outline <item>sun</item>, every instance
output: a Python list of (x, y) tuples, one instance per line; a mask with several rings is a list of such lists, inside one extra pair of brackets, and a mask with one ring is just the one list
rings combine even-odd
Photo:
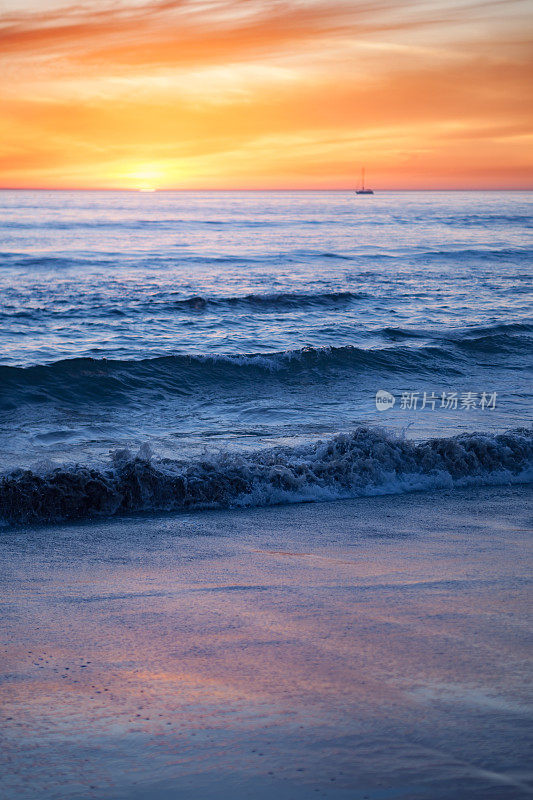
[(164, 182), (166, 175), (165, 171), (160, 166), (149, 164), (137, 165), (133, 169), (124, 174), (124, 180), (127, 184), (129, 188), (142, 192), (155, 192)]
[(187, 160), (175, 158), (154, 161), (126, 160), (117, 163), (114, 169), (107, 174), (106, 182), (114, 188), (130, 191), (145, 192), (152, 192), (163, 191), (185, 186), (187, 180), (198, 174), (198, 168), (196, 164), (193, 168)]

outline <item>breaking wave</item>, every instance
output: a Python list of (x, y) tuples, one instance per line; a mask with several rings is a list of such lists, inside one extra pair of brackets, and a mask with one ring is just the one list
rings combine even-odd
[(270, 449), (253, 453), (224, 453), (189, 462), (152, 458), (146, 446), (135, 456), (126, 450), (115, 451), (109, 464), (100, 468), (77, 464), (43, 471), (17, 470), (0, 478), (0, 517), (11, 523), (44, 523), (145, 512), (212, 508), (250, 507), (426, 490), (474, 484), (524, 482), (533, 481), (533, 432), (522, 428), (502, 434), (469, 433), (450, 438), (433, 438), (418, 443), (390, 435), (379, 429), (361, 427), (352, 432), (307, 445)]
[(67, 359), (50, 364), (27, 367), (0, 366), (0, 408), (15, 408), (22, 403), (37, 403), (59, 401), (63, 404), (71, 402), (122, 402), (129, 397), (139, 399), (139, 393), (158, 394), (165, 392), (180, 395), (188, 395), (205, 386), (222, 385), (239, 386), (243, 390), (243, 379), (251, 383), (276, 375), (286, 381), (304, 374), (311, 375), (316, 382), (337, 372), (372, 370), (394, 374), (410, 373), (421, 374), (461, 374), (460, 357), (439, 346), (412, 348), (405, 346), (365, 349), (354, 346), (339, 347), (311, 347), (279, 352), (233, 355), (176, 355), (125, 361), (87, 358)]
[[(532, 323), (512, 323), (466, 329), (444, 335), (436, 331), (386, 327), (374, 333), (384, 338), (383, 346), (359, 347), (354, 345), (311, 347), (274, 352), (231, 354), (181, 354), (156, 356), (152, 358), (124, 360), (83, 357), (26, 367), (0, 365), (0, 409), (12, 409), (23, 403), (61, 402), (102, 403), (126, 402), (129, 398), (166, 393), (177, 395), (189, 395), (209, 387), (238, 387), (242, 390), (266, 379), (275, 379), (290, 383), (303, 377), (315, 383), (340, 375), (371, 373), (395, 375), (440, 375), (453, 376), (469, 374), (472, 356), (478, 353), (508, 359), (514, 355), (513, 369), (526, 370), (532, 343)], [(268, 302), (264, 297), (259, 300), (244, 298), (238, 302)], [(187, 303), (201, 302), (192, 297)], [(408, 340), (419, 340), (414, 347)]]

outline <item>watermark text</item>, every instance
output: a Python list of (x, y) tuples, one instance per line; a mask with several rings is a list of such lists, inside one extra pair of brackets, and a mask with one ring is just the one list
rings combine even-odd
[(446, 391), (435, 392), (417, 391), (403, 391), (397, 396), (388, 391), (382, 389), (377, 392), (375, 398), (376, 408), (380, 411), (387, 411), (396, 405), (398, 409), (405, 411), (420, 410), (428, 410), (433, 411), (440, 409), (447, 411), (469, 411), (474, 410), (489, 411), (496, 410), (497, 392), (491, 392), (483, 391), (479, 392), (471, 391), (462, 392)]

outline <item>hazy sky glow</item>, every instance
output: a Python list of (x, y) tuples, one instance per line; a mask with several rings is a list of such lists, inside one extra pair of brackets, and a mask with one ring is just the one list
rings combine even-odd
[(376, 188), (533, 188), (533, 181), (531, 0), (177, 0), (107, 2), (100, 0), (62, 5), (52, 0), (0, 0), (0, 103), (0, 185), (17, 187), (100, 188), (352, 188), (362, 162)]

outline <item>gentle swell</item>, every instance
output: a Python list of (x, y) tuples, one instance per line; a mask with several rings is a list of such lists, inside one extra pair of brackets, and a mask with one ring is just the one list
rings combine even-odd
[[(59, 230), (94, 229), (113, 229), (134, 230), (143, 229), (170, 230), (190, 228), (214, 227), (224, 229), (241, 229), (318, 226), (332, 226), (339, 220), (335, 217), (319, 217), (312, 219), (272, 217), (264, 219), (244, 218), (218, 219), (208, 219), (188, 217), (146, 218), (77, 219), (67, 220), (56, 219), (40, 221), (36, 220), (26, 221), (15, 219), (0, 219), (0, 229), (29, 230), (50, 229)], [(478, 227), (488, 229), (499, 226), (519, 225), (526, 228), (533, 227), (533, 216), (529, 214), (517, 214), (473, 213), (462, 214), (432, 215), (432, 222), (455, 227)], [(389, 225), (394, 223), (411, 227), (415, 224), (427, 225), (428, 220), (427, 215), (405, 215), (394, 213), (372, 220), (372, 225)], [(359, 223), (352, 219), (351, 223), (355, 228)], [(349, 226), (349, 222), (345, 217), (344, 224)]]
[(254, 453), (223, 454), (188, 463), (151, 459), (147, 452), (133, 456), (127, 451), (117, 451), (108, 467), (96, 468), (80, 465), (60, 467), (44, 473), (21, 469), (0, 478), (0, 517), (11, 523), (40, 523), (120, 515), (136, 512), (267, 505), (395, 493), (486, 483), (526, 482), (533, 479), (533, 433), (524, 429), (498, 435), (471, 433), (451, 438), (437, 438), (417, 443), (394, 437), (376, 429), (361, 427), (353, 432), (305, 446), (272, 449)]
[(128, 304), (122, 306), (102, 305), (101, 300), (93, 305), (89, 304), (77, 306), (72, 304), (60, 309), (42, 307), (22, 308), (6, 304), (0, 311), (0, 319), (23, 319), (36, 320), (42, 317), (71, 318), (75, 316), (84, 316), (91, 312), (95, 312), (103, 318), (161, 312), (175, 311), (187, 314), (208, 311), (219, 312), (241, 310), (256, 313), (275, 313), (280, 311), (303, 310), (311, 308), (344, 309), (359, 300), (369, 298), (366, 292), (339, 292), (250, 294), (239, 297), (206, 297), (198, 295), (175, 299), (159, 299)]
[(420, 259), (433, 258), (467, 262), (471, 259), (476, 260), (497, 260), (530, 261), (533, 254), (531, 248), (522, 247), (495, 248), (488, 246), (480, 246), (477, 248), (463, 248), (444, 250), (423, 250), (415, 253), (414, 257)]
[(356, 293), (348, 292), (304, 293), (293, 293), (251, 294), (241, 297), (204, 298), (203, 296), (194, 296), (174, 301), (173, 307), (180, 310), (189, 311), (201, 311), (205, 309), (251, 309), (255, 311), (272, 311), (313, 307), (336, 307), (348, 305), (354, 301), (368, 297), (367, 293)]

